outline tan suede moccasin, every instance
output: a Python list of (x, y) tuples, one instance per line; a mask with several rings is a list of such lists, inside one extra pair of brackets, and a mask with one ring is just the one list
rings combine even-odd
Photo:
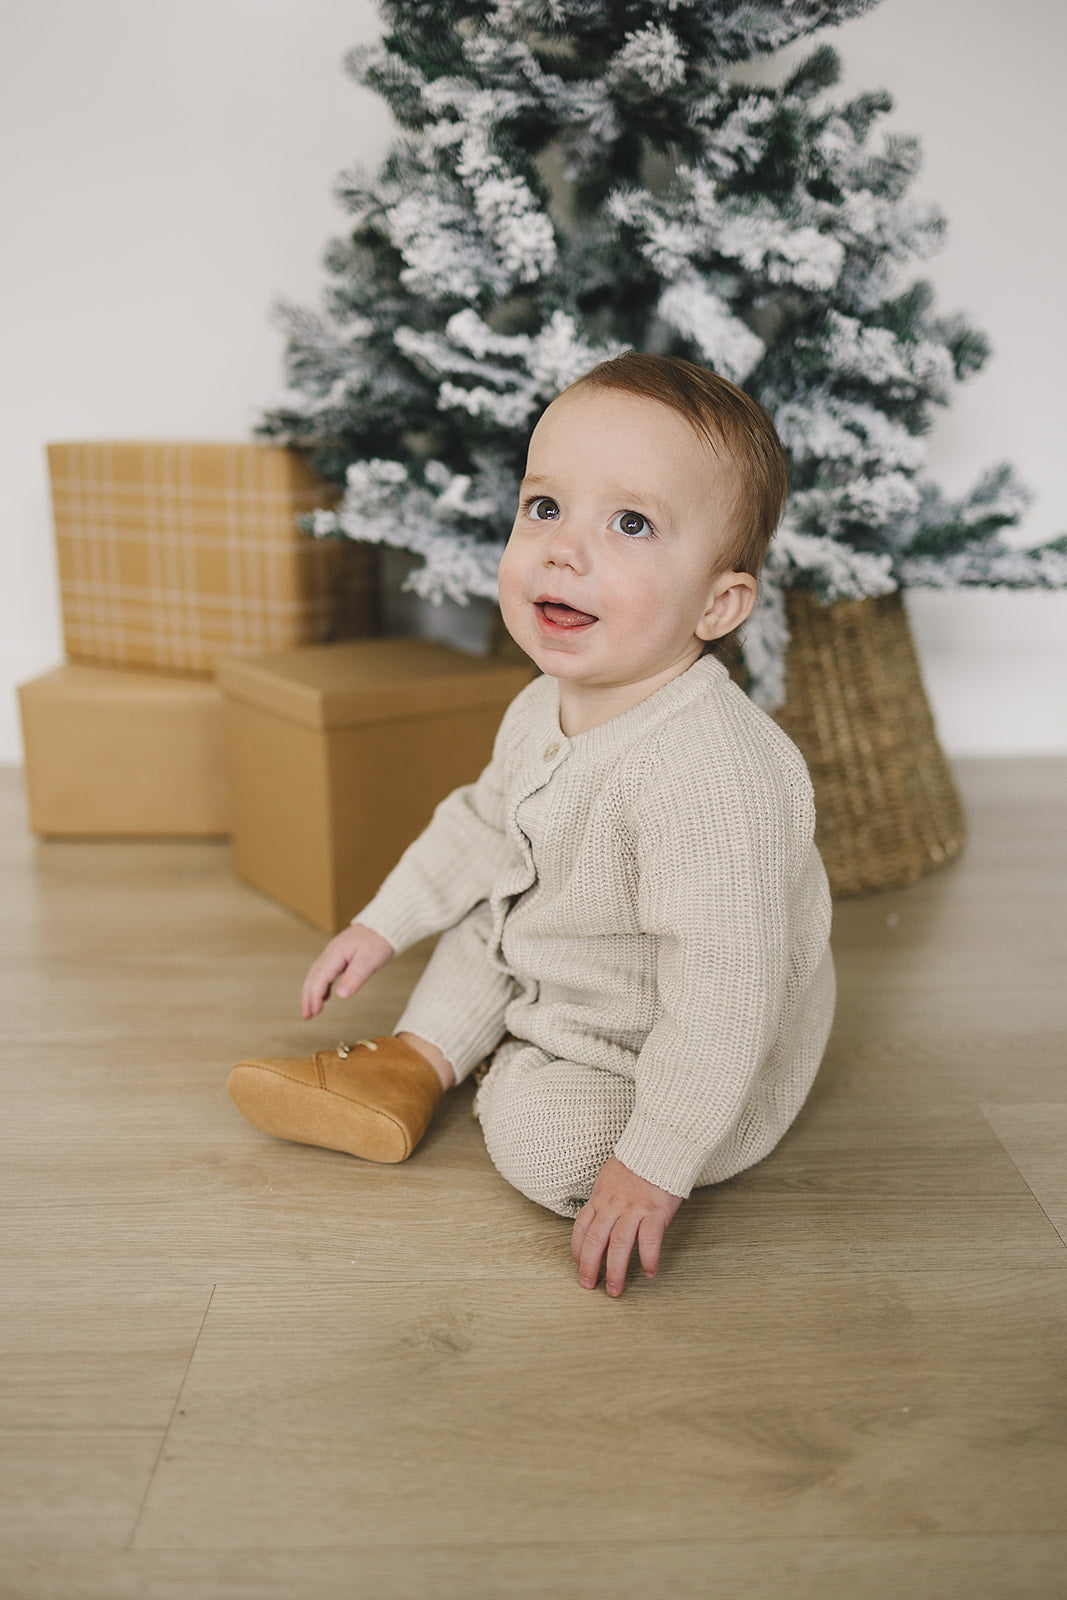
[(393, 1036), (316, 1052), (313, 1056), (293, 1059), (271, 1058), (248, 1059), (237, 1064), (229, 1074), (228, 1090), (239, 1111), (252, 1125), (281, 1138), (342, 1151), (378, 1163), (396, 1163), (407, 1159), (421, 1138), (444, 1091), (439, 1078), (424, 1056)]

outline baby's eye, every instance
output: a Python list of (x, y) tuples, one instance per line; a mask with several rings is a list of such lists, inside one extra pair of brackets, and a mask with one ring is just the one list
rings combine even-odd
[(530, 517), (540, 520), (554, 520), (559, 517), (560, 511), (557, 503), (549, 497), (539, 496), (528, 501), (526, 508), (526, 514)]
[(616, 514), (611, 520), (609, 526), (615, 531), (632, 538), (639, 538), (652, 536), (653, 532), (651, 526), (643, 515), (629, 510), (625, 510)]

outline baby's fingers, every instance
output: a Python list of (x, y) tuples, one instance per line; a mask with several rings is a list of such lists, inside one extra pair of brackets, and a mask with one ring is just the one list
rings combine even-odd
[(346, 969), (348, 962), (345, 955), (337, 952), (332, 953), (328, 947), (309, 970), (302, 989), (302, 1013), (305, 1020), (317, 1015), (321, 1010), (335, 978)]
[(582, 1236), (572, 1241), (572, 1251), (578, 1264), (580, 1283), (584, 1288), (596, 1288), (604, 1255), (610, 1237), (611, 1224), (598, 1216), (591, 1206), (587, 1206), (586, 1210), (591, 1215)]
[(579, 1213), (574, 1224), (571, 1243), (572, 1257), (577, 1265), (580, 1261), (583, 1247), (588, 1230), (595, 1216), (595, 1211), (590, 1202), (587, 1202)]
[(358, 923), (354, 923), (333, 941), (340, 958), (333, 976), (333, 992), (336, 997), (346, 999), (354, 995), (368, 979), (389, 961), (395, 952), (393, 946), (379, 934)]
[(645, 1275), (651, 1278), (658, 1274), (661, 1248), (667, 1225), (667, 1219), (652, 1214), (644, 1216), (640, 1224), (637, 1241), (640, 1263)]
[(607, 1253), (605, 1283), (606, 1291), (610, 1296), (617, 1297), (623, 1293), (630, 1259), (638, 1231), (636, 1221), (626, 1218), (617, 1220), (612, 1231)]
[(605, 1286), (609, 1295), (618, 1296), (623, 1292), (629, 1261), (637, 1233), (637, 1222), (631, 1219), (593, 1214), (582, 1237), (572, 1240), (572, 1250), (578, 1262), (581, 1287), (592, 1289), (597, 1286), (602, 1263), (605, 1263)]
[(331, 983), (329, 979), (320, 979), (317, 975), (309, 974), (304, 983), (302, 991), (302, 1016), (306, 1020), (318, 1015), (322, 1008)]

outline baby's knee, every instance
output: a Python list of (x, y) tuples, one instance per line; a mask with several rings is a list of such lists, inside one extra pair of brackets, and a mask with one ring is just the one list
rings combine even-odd
[(574, 1218), (588, 1199), (599, 1172), (611, 1154), (632, 1111), (633, 1087), (627, 1080), (570, 1063), (547, 1060), (537, 1051), (525, 1051), (493, 1070), (479, 1095), (478, 1112), (489, 1156), (504, 1178), (528, 1198), (560, 1215)]

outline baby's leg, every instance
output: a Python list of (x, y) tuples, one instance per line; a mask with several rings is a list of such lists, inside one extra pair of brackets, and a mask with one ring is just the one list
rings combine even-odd
[(497, 1047), (506, 1032), (503, 1014), (518, 990), (514, 978), (490, 962), (486, 946), (492, 928), (489, 908), (483, 902), (441, 937), (396, 1026), (395, 1033), (436, 1046), (450, 1064), (457, 1082), (462, 1080)]
[(633, 1110), (634, 1086), (628, 1079), (605, 1071), (551, 1058), (535, 1047), (516, 1043), (503, 1046), (479, 1092), (476, 1108), (491, 1159), (504, 1177), (531, 1200), (565, 1217), (575, 1218), (589, 1197), (600, 1170), (611, 1155)]
[(241, 1113), (258, 1128), (282, 1138), (344, 1151), (373, 1161), (392, 1162), (405, 1160), (424, 1134), (447, 1081), (424, 1046), (437, 1046), (459, 1080), (496, 1047), (504, 1033), (503, 1012), (515, 989), (512, 979), (489, 964), (486, 948), (488, 913), (479, 908), (442, 938), (395, 1031), (402, 1037), (383, 1037), (299, 1058), (250, 1058), (238, 1064), (229, 1075), (229, 1091)]

